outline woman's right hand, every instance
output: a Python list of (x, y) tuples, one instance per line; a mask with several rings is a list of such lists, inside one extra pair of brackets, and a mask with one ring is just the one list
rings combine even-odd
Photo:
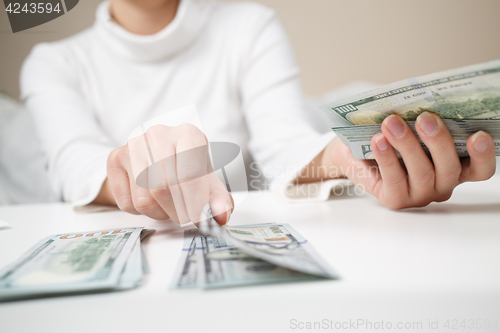
[(183, 124), (175, 127), (156, 125), (149, 128), (146, 133), (130, 140), (127, 144), (112, 151), (108, 157), (107, 168), (108, 177), (94, 203), (115, 204), (122, 210), (134, 214), (143, 214), (158, 220), (170, 219), (177, 223), (182, 224), (190, 221), (196, 223), (200, 221), (200, 217), (203, 207), (209, 202), (214, 217), (219, 224), (225, 224), (229, 219), (234, 206), (232, 198), (224, 185), (217, 177), (213, 169), (210, 159), (207, 140), (205, 136), (196, 126), (189, 124)]

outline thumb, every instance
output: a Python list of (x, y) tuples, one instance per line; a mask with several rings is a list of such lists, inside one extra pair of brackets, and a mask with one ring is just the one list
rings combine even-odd
[(209, 201), (213, 217), (220, 225), (224, 225), (230, 220), (231, 214), (234, 209), (234, 201), (230, 193), (225, 190), (219, 189), (211, 191)]

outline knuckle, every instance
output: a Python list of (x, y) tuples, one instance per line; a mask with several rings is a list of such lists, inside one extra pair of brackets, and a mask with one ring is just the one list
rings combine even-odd
[(150, 127), (147, 129), (146, 134), (148, 138), (153, 137), (151, 138), (160, 137), (166, 134), (168, 127), (164, 125), (159, 124)]
[(484, 181), (489, 179), (495, 174), (496, 168), (494, 164), (493, 166), (489, 167), (485, 170), (478, 170), (474, 168), (470, 169), (468, 173), (465, 176), (463, 180), (466, 181)]
[(151, 189), (150, 192), (153, 197), (154, 198), (158, 200), (165, 200), (173, 198), (170, 190), (168, 187), (165, 189)]
[(457, 167), (455, 168), (449, 173), (451, 178), (458, 180), (462, 172), (462, 167), (460, 163), (459, 163)]
[(117, 205), (119, 209), (125, 212), (133, 214), (138, 212), (137, 211), (131, 201), (126, 201), (128, 202), (117, 202)]
[(476, 180), (479, 181), (484, 181), (489, 179), (495, 174), (495, 170), (490, 170), (488, 171), (483, 173), (476, 177)]
[(399, 210), (405, 208), (399, 203), (391, 202), (386, 205), (387, 207), (393, 210)]
[(434, 200), (436, 199), (437, 193), (433, 185), (429, 186), (423, 187), (422, 186), (416, 190), (412, 191), (412, 193), (410, 196), (409, 200), (411, 207), (423, 207), (427, 205)]
[(407, 208), (411, 205), (409, 205), (407, 200), (403, 200), (401, 199), (399, 200), (395, 200), (391, 202), (386, 205), (387, 207), (393, 210), (400, 210), (406, 208)]
[(208, 172), (204, 172), (203, 168), (199, 167), (190, 167), (192, 168), (187, 168), (182, 171), (182, 172), (178, 174), (178, 178), (179, 184), (192, 183), (190, 184), (198, 183), (204, 180), (203, 178), (207, 173)]
[(407, 127), (406, 132), (403, 136), (396, 138), (395, 139), (394, 143), (394, 147), (401, 153), (405, 151), (410, 151), (410, 152), (414, 150), (416, 145), (420, 146), (420, 144), (414, 132), (409, 128), (408, 129)]
[(439, 156), (448, 152), (453, 152), (455, 151), (455, 147), (453, 141), (449, 136), (444, 137), (446, 136), (443, 134), (436, 137), (432, 138), (432, 140), (426, 140), (425, 144), (429, 150), (429, 152), (435, 156)]
[(148, 213), (155, 209), (156, 207), (156, 200), (152, 197), (141, 197), (136, 199), (134, 204), (137, 211), (143, 214)]
[(407, 207), (415, 207), (419, 208), (420, 207), (424, 207), (430, 204), (433, 200), (429, 199), (431, 197), (427, 195), (422, 196), (422, 197), (412, 200), (410, 205)]
[(451, 198), (453, 191), (454, 190), (449, 190), (449, 191), (439, 194), (434, 201), (439, 202), (443, 202), (449, 200)]
[(481, 172), (478, 180), (481, 181), (487, 180), (494, 176), (496, 171), (496, 160), (494, 159), (493, 163), (484, 163), (488, 166), (483, 167), (486, 169)]
[(496, 172), (496, 167), (491, 168), (485, 175), (485, 179), (483, 180), (487, 180), (494, 176)]
[(184, 123), (179, 125), (178, 124), (177, 128), (182, 131), (186, 133), (196, 133), (201, 132), (195, 125), (188, 123)]
[(405, 176), (402, 176), (398, 177), (394, 177), (388, 182), (387, 182), (390, 189), (399, 189), (406, 188), (408, 184), (407, 178)]
[(107, 164), (109, 169), (112, 169), (121, 168), (122, 164), (122, 161), (125, 155), (124, 149), (123, 148), (125, 147), (120, 147), (111, 151), (109, 155), (108, 154)]
[(434, 187), (435, 177), (435, 173), (432, 171), (428, 171), (419, 174), (414, 177), (414, 181), (419, 185), (424, 185), (428, 187)]
[(460, 164), (459, 166), (448, 172), (444, 173), (440, 176), (440, 181), (446, 184), (450, 184), (454, 185), (457, 184), (459, 179), (462, 172), (462, 169)]
[(391, 209), (392, 210), (400, 210), (406, 208), (411, 207), (411, 201), (408, 192), (403, 192), (399, 191), (401, 192), (395, 192), (390, 195), (386, 196), (386, 199), (384, 205)]
[(395, 157), (385, 157), (387, 158), (383, 158), (377, 159), (377, 164), (378, 162), (379, 167), (389, 169), (391, 169), (395, 167), (399, 167), (400, 165), (400, 164), (399, 160)]
[(178, 131), (180, 131), (183, 135), (188, 137), (192, 139), (207, 141), (205, 136), (204, 134), (199, 128), (192, 124), (188, 123), (183, 123), (177, 127)]

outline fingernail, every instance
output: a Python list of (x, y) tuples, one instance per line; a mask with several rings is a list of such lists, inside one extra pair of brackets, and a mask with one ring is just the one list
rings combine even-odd
[(439, 128), (435, 116), (430, 113), (426, 111), (421, 114), (417, 117), (417, 122), (424, 133), (431, 136), (436, 134), (438, 132)]
[(478, 152), (482, 152), (486, 150), (488, 148), (489, 144), (489, 140), (485, 132), (483, 131), (479, 131), (473, 135), (471, 139), (474, 149)]
[(230, 204), (228, 203), (226, 203), (226, 212), (227, 210), (226, 219), (226, 224), (227, 224), (231, 216), (231, 208), (232, 208)]
[(388, 142), (384, 135), (382, 134), (375, 138), (375, 140), (377, 147), (380, 151), (385, 151), (388, 147)]
[(390, 115), (392, 116), (387, 117), (385, 121), (386, 126), (388, 129), (394, 136), (399, 137), (403, 136), (405, 133), (405, 127), (402, 119), (394, 115)]

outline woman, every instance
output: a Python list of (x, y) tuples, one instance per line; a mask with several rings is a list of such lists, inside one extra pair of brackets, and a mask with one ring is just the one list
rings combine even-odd
[[(164, 165), (164, 173), (177, 180), (175, 188), (168, 185), (161, 189), (149, 189), (137, 186), (133, 165), (149, 165), (148, 157), (134, 151), (127, 142), (128, 133), (148, 119), (185, 105), (196, 103), (204, 132), (192, 125), (163, 126), (148, 130), (145, 138), (154, 156), (161, 157), (205, 146), (207, 141), (229, 141), (239, 145), (247, 162), (252, 157), (264, 167), (275, 170), (292, 166), (305, 172), (283, 179), (310, 182), (346, 177), (372, 194), (385, 205), (394, 209), (426, 205), (431, 202), (447, 200), (459, 182), (485, 180), (495, 172), (494, 143), (488, 133), (480, 132), (469, 138), (467, 145), (471, 158), (462, 163), (456, 154), (452, 138), (441, 120), (432, 114), (424, 113), (418, 118), (417, 131), (432, 153), (432, 161), (425, 154), (415, 136), (402, 119), (396, 116), (387, 117), (382, 126), (382, 133), (372, 139), (373, 152), (379, 165), (364, 161), (354, 160), (349, 150), (331, 133), (320, 135), (311, 128), (306, 114), (296, 66), (286, 37), (273, 12), (259, 5), (247, 3), (221, 3), (199, 0), (110, 0), (99, 5), (95, 26), (61, 42), (37, 45), (24, 64), (21, 80), (22, 96), (34, 116), (43, 144), (50, 158), (49, 168), (54, 186), (61, 191), (64, 199), (78, 205), (96, 203), (116, 205), (128, 213), (141, 213), (156, 219), (170, 218), (179, 223), (196, 220), (203, 205), (209, 202), (218, 222), (222, 224), (228, 221), (233, 206), (231, 198), (219, 179), (198, 177), (205, 155), (186, 160), (184, 165)], [(394, 149), (399, 151), (405, 163), (406, 171), (398, 161)]]

